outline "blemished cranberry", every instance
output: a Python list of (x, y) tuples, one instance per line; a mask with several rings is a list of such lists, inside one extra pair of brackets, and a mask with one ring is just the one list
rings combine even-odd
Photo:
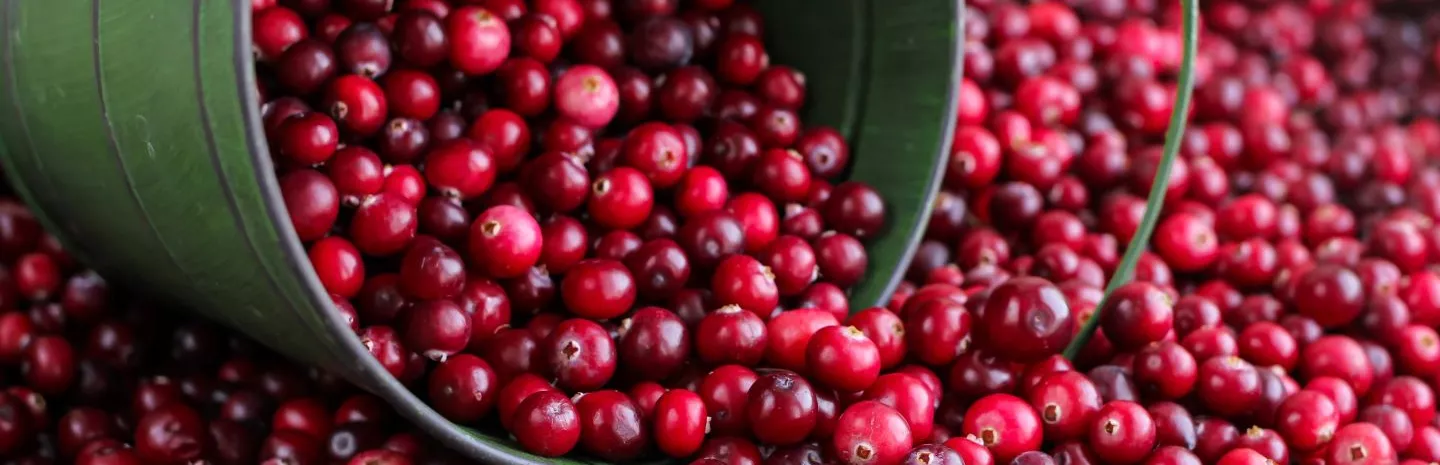
[(667, 379), (681, 367), (688, 357), (691, 345), (689, 333), (684, 323), (673, 312), (657, 307), (646, 307), (637, 310), (628, 318), (621, 322), (617, 347), (619, 355), (620, 365), (637, 378), (644, 380), (656, 380)]
[(200, 458), (206, 452), (208, 437), (204, 419), (194, 410), (182, 403), (170, 403), (141, 417), (135, 427), (135, 451), (147, 463), (182, 463)]
[(1014, 361), (1025, 363), (1037, 361), (1058, 353), (1069, 343), (1074, 334), (1076, 326), (1063, 294), (1052, 284), (1040, 278), (1023, 277), (1009, 280), (992, 290), (977, 323), (977, 334), (981, 334), (987, 347), (994, 349), (1004, 347), (1004, 356)]
[(448, 419), (458, 422), (473, 422), (487, 415), (495, 404), (499, 387), (495, 373), (483, 359), (469, 354), (457, 354), (443, 361), (430, 373), (427, 383), (427, 390), (430, 405)]
[(831, 444), (840, 463), (855, 464), (896, 464), (902, 461), (912, 445), (912, 436), (903, 417), (892, 408), (875, 401), (863, 401), (846, 408), (839, 418)]
[(574, 448), (579, 442), (582, 428), (578, 411), (574, 403), (562, 393), (552, 390), (537, 392), (525, 398), (516, 408), (507, 428), (515, 436), (516, 440), (526, 451), (545, 457), (556, 457), (564, 455)]
[(1120, 464), (1141, 462), (1149, 454), (1156, 442), (1156, 429), (1153, 420), (1145, 409), (1135, 402), (1123, 401), (1113, 401), (1102, 406), (1096, 414), (1089, 432), (1089, 443), (1098, 457), (1108, 463)]
[(622, 392), (610, 390), (605, 390), (586, 393), (578, 398), (576, 406), (580, 422), (580, 446), (582, 450), (601, 459), (611, 461), (623, 461), (635, 459), (645, 451), (653, 434), (649, 429), (635, 404)]
[(574, 391), (590, 391), (604, 386), (615, 373), (617, 356), (615, 343), (605, 328), (591, 321), (580, 319), (569, 319), (559, 324), (544, 342), (544, 352), (549, 368), (556, 378), (557, 386)]
[(1024, 452), (1038, 449), (1041, 443), (1042, 437), (1040, 417), (1026, 402), (1014, 396), (1006, 394), (993, 394), (981, 398), (971, 405), (964, 417), (963, 432), (979, 439), (993, 454), (998, 463), (1005, 463)]

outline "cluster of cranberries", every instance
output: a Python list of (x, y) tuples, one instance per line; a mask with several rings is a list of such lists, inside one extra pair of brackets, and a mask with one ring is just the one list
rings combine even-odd
[[(888, 442), (880, 462), (858, 462), (838, 435), (830, 452), (842, 463), (936, 463), (902, 458), (912, 443), (949, 445), (968, 464), (1419, 464), (1440, 462), (1440, 433), (1435, 394), (1440, 382), (1440, 174), (1440, 62), (1440, 15), (1367, 0), (1202, 0), (1193, 113), (1168, 178), (1156, 179), (1182, 57), (1180, 3), (1142, 0), (1037, 1), (969, 1), (965, 66), (950, 164), (928, 230), (903, 287), (888, 307), (903, 324), (907, 372), (933, 389), (892, 407), (912, 434)], [(1129, 281), (1101, 301), (1122, 251), (1137, 233), (1151, 189), (1163, 189), (1166, 201), (1156, 229)], [(1093, 318), (1100, 328), (1071, 361), (1057, 356)], [(842, 426), (855, 407), (841, 393)], [(989, 450), (984, 459), (966, 451), (974, 442)]]
[[(907, 375), (880, 377), (880, 350), (860, 328), (836, 326), (850, 311), (847, 289), (864, 278), (868, 260), (863, 241), (882, 232), (886, 206), (875, 188), (842, 179), (850, 157), (847, 143), (835, 129), (804, 126), (797, 113), (805, 102), (805, 78), (793, 68), (769, 63), (761, 19), (752, 6), (728, 0), (407, 0), (256, 0), (253, 27), (264, 121), (288, 213), (321, 283), (363, 344), (385, 369), (447, 419), (471, 427), (503, 428), (524, 450), (547, 457), (577, 452), (619, 463), (659, 454), (680, 458), (736, 455), (760, 459), (751, 437), (772, 445), (793, 445), (831, 436), (839, 403), (833, 392), (874, 392), (874, 400), (891, 405), (922, 387)], [(896, 323), (879, 317), (864, 331), (889, 332)], [(903, 356), (903, 350), (887, 345), (884, 362)], [(799, 374), (829, 371), (813, 381)]]
[(13, 197), (0, 197), (0, 462), (9, 465), (257, 465), (396, 465), (462, 463), (411, 430), (398, 429), (397, 415), (382, 401), (322, 371), (302, 368), (236, 334), (113, 292), (95, 272), (79, 266)]

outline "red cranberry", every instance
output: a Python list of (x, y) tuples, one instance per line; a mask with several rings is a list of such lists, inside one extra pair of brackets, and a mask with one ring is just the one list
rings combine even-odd
[(768, 331), (764, 321), (754, 313), (733, 305), (722, 307), (703, 318), (696, 328), (696, 351), (701, 361), (714, 365), (729, 363), (751, 366), (758, 364), (765, 352), (768, 342)]
[(208, 438), (203, 419), (197, 412), (181, 403), (171, 403), (144, 415), (135, 426), (135, 451), (147, 463), (182, 463), (201, 458), (206, 451)]
[(551, 333), (544, 343), (550, 370), (555, 376), (559, 387), (575, 391), (588, 391), (600, 388), (608, 382), (616, 370), (616, 347), (608, 332), (600, 325), (591, 321), (579, 319), (570, 319), (563, 322)]
[(542, 250), (541, 244), (542, 232), (539, 225), (530, 214), (516, 207), (502, 205), (490, 208), (477, 216), (471, 227), (469, 242), (470, 259), (490, 277), (505, 278), (521, 276), (539, 260)]
[(1058, 353), (1070, 342), (1076, 327), (1064, 297), (1055, 286), (1040, 278), (1014, 278), (992, 290), (979, 317), (978, 327), (988, 347), (994, 348), (1005, 347), (1005, 356), (1016, 362), (1033, 362)]
[(1136, 403), (1127, 401), (1116, 401), (1105, 404), (1096, 414), (1093, 425), (1089, 431), (1089, 442), (1097, 456), (1108, 463), (1120, 464), (1141, 462), (1150, 452), (1156, 442), (1156, 429), (1153, 420), (1143, 407)]
[(694, 392), (683, 389), (674, 389), (663, 394), (656, 403), (654, 415), (654, 429), (657, 448), (671, 457), (688, 457), (694, 455), (702, 446), (709, 422), (705, 404), (702, 398)]
[(840, 416), (832, 442), (832, 446), (837, 458), (841, 463), (852, 464), (895, 464), (901, 462), (912, 445), (912, 436), (902, 416), (892, 408), (878, 402), (870, 401), (863, 401), (850, 406)]
[(621, 322), (618, 348), (620, 364), (639, 379), (648, 380), (656, 380), (667, 379), (681, 367), (689, 355), (690, 339), (686, 326), (673, 312), (657, 307), (646, 307), (637, 310), (628, 318)]
[(607, 390), (587, 393), (579, 397), (576, 406), (580, 421), (580, 445), (582, 450), (604, 460), (617, 461), (633, 460), (643, 453), (648, 444), (651, 433), (633, 402), (622, 392)]
[(1006, 394), (994, 394), (978, 399), (965, 414), (963, 432), (980, 439), (981, 443), (986, 446), (999, 462), (1004, 462), (1010, 460), (1024, 452), (1038, 449), (1041, 442), (1041, 421), (1039, 416), (1029, 405), (1019, 398)]
[(516, 441), (527, 451), (545, 457), (556, 457), (564, 455), (574, 448), (580, 440), (582, 428), (579, 413), (575, 404), (562, 393), (554, 391), (539, 391), (524, 399), (516, 409), (510, 422), (509, 430), (516, 437)]

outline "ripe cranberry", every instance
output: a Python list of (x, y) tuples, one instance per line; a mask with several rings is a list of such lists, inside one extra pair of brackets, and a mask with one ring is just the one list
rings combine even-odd
[(838, 460), (843, 463), (852, 464), (896, 464), (901, 462), (912, 445), (912, 436), (903, 417), (892, 408), (875, 401), (862, 401), (847, 408), (840, 416), (832, 441), (832, 446)]
[(56, 336), (41, 336), (33, 339), (24, 349), (20, 365), (20, 372), (27, 385), (36, 392), (48, 396), (58, 396), (70, 389), (75, 382), (77, 369), (74, 351), (66, 339)]
[(820, 330), (811, 338), (806, 350), (807, 365), (811, 370), (812, 375), (818, 382), (842, 392), (862, 391), (871, 386), (879, 376), (881, 365), (880, 353), (875, 343), (868, 339), (862, 331), (853, 326), (830, 326)]
[(1014, 458), (1024, 452), (1038, 449), (1041, 443), (1041, 421), (1039, 415), (1024, 401), (1014, 396), (1006, 394), (993, 394), (981, 398), (971, 405), (964, 415), (963, 432), (978, 438), (990, 451), (999, 462), (1003, 463)]
[(984, 344), (991, 349), (1005, 348), (1002, 352), (1004, 356), (1016, 362), (1027, 363), (1037, 361), (1058, 353), (1071, 341), (1076, 327), (1070, 311), (1062, 293), (1052, 284), (1040, 278), (1022, 277), (1009, 280), (992, 290), (979, 317), (977, 332), (985, 339)]
[(685, 324), (673, 312), (657, 307), (646, 307), (637, 310), (620, 324), (618, 347), (620, 365), (640, 380), (659, 380), (666, 379), (679, 370), (689, 356), (690, 338)]
[(1057, 440), (1079, 439), (1086, 432), (1095, 413), (1101, 408), (1101, 398), (1093, 383), (1083, 374), (1071, 371), (1053, 373), (1041, 379), (1037, 385), (1028, 390), (1027, 397), (1031, 406), (1038, 412), (1047, 436), (1053, 437)]
[(1364, 307), (1364, 291), (1360, 278), (1353, 272), (1348, 269), (1335, 265), (1322, 264), (1304, 273), (1297, 284), (1295, 291), (1294, 301), (1301, 314), (1308, 316), (1328, 329), (1347, 325), (1359, 316)]
[(1156, 442), (1156, 429), (1153, 420), (1143, 407), (1134, 402), (1124, 401), (1114, 401), (1103, 405), (1095, 415), (1093, 426), (1089, 430), (1089, 443), (1098, 457), (1108, 463), (1120, 464), (1141, 462), (1150, 452)]
[(1363, 396), (1367, 394), (1373, 381), (1374, 374), (1362, 347), (1352, 339), (1344, 336), (1324, 336), (1303, 348), (1300, 366), (1301, 373), (1309, 379), (1324, 376), (1332, 376), (1348, 382), (1357, 396)]
[(598, 324), (591, 321), (580, 319), (570, 319), (563, 322), (553, 330), (544, 343), (544, 349), (550, 370), (554, 374), (559, 387), (574, 391), (588, 391), (600, 388), (608, 382), (616, 370), (616, 351), (615, 344), (606, 330)]
[(667, 392), (658, 399), (654, 411), (654, 429), (657, 448), (669, 456), (682, 458), (694, 455), (702, 446), (709, 422), (705, 404), (702, 398), (694, 392), (683, 389), (675, 389)]
[(1157, 287), (1149, 283), (1135, 282), (1117, 288), (1101, 310), (1101, 323), (1107, 337), (1119, 350), (1130, 351), (1160, 340), (1172, 330), (1173, 312), (1169, 304), (1171, 299)]
[(1241, 356), (1252, 363), (1261, 366), (1278, 366), (1287, 370), (1293, 368), (1299, 359), (1299, 347), (1297, 342), (1291, 334), (1283, 327), (1274, 323), (1261, 321), (1254, 323), (1246, 327), (1240, 334), (1237, 339)]
[(628, 270), (619, 261), (603, 259), (592, 259), (579, 262), (567, 273), (561, 287), (561, 294), (568, 309), (577, 315), (594, 319), (606, 319), (620, 316), (632, 307), (636, 298), (636, 292), (634, 279)]
[(1207, 408), (1221, 416), (1234, 416), (1246, 413), (1257, 405), (1261, 397), (1261, 380), (1257, 368), (1236, 356), (1214, 356), (1202, 363), (1199, 369), (1199, 382), (1196, 388), (1199, 398)]
[[(921, 380), (926, 374), (916, 375), (904, 372), (885, 374), (865, 391), (861, 398), (880, 402), (895, 409), (905, 418), (912, 435), (921, 435), (928, 438), (934, 429), (935, 413), (939, 391)], [(938, 379), (930, 379), (936, 385), (940, 384)], [(929, 377), (934, 378), (932, 373)]]
[(704, 400), (711, 419), (711, 430), (714, 435), (721, 436), (738, 434), (744, 431), (747, 426), (747, 419), (745, 411), (749, 391), (758, 378), (754, 371), (739, 365), (722, 365), (704, 376), (696, 391)]
[(589, 392), (579, 397), (576, 405), (580, 421), (580, 447), (586, 452), (604, 460), (615, 461), (633, 460), (643, 453), (648, 444), (651, 433), (634, 403), (623, 393), (611, 390)]
[(564, 455), (574, 448), (580, 439), (582, 427), (576, 405), (562, 393), (551, 390), (537, 392), (525, 398), (516, 408), (508, 427), (518, 443), (527, 451), (545, 457), (556, 457)]
[(806, 352), (809, 342), (816, 332), (825, 327), (838, 325), (838, 321), (833, 314), (823, 310), (803, 308), (780, 313), (769, 321), (767, 328), (765, 359), (775, 367), (800, 372), (808, 372), (806, 365)]
[(1392, 463), (1398, 459), (1397, 451), (1379, 428), (1374, 425), (1366, 423), (1353, 423), (1343, 427), (1336, 433), (1329, 449), (1328, 460), (1332, 463), (1340, 465), (1377, 463)]
[(905, 341), (905, 325), (895, 314), (884, 308), (874, 307), (852, 314), (845, 323), (860, 330), (866, 338), (873, 342), (877, 349), (882, 370), (892, 368), (901, 362), (907, 351), (907, 345)]
[(1288, 444), (1301, 450), (1312, 450), (1324, 445), (1331, 440), (1340, 424), (1340, 419), (1334, 404), (1327, 396), (1313, 391), (1303, 390), (1285, 399), (1277, 413), (1277, 430), (1286, 440)]
[(509, 53), (511, 45), (511, 33), (503, 20), (481, 7), (468, 6), (454, 9), (445, 19), (445, 36), (449, 41), (449, 62), (459, 70), (471, 75), (486, 75), (497, 69)]
[(704, 317), (696, 328), (696, 351), (701, 361), (714, 365), (730, 363), (751, 366), (757, 365), (763, 356), (768, 345), (768, 331), (764, 321), (757, 314), (733, 305), (724, 306)]
[(144, 415), (135, 426), (135, 450), (143, 461), (149, 463), (183, 463), (201, 458), (206, 451), (208, 438), (203, 419), (199, 413), (182, 403), (170, 403)]
[(905, 319), (905, 326), (911, 329), (905, 334), (908, 347), (912, 355), (920, 361), (933, 366), (948, 365), (968, 347), (971, 330), (970, 314), (962, 302), (937, 299), (929, 302), (917, 303), (915, 308), (908, 309)]
[(808, 382), (800, 376), (792, 372), (779, 371), (761, 376), (749, 389), (746, 413), (752, 433), (765, 444), (788, 445), (799, 443), (809, 436), (816, 423), (816, 403), (815, 396)]
[(744, 249), (744, 234), (741, 225), (731, 213), (721, 210), (703, 213), (693, 218), (687, 219), (678, 232), (675, 239), (686, 251), (692, 262), (692, 266), (707, 270), (712, 269), (723, 258), (728, 255), (741, 253)]
[(471, 227), (469, 239), (470, 260), (490, 277), (499, 278), (519, 277), (538, 262), (542, 251), (541, 241), (542, 233), (539, 225), (529, 213), (513, 206), (502, 205), (489, 208), (477, 216)]

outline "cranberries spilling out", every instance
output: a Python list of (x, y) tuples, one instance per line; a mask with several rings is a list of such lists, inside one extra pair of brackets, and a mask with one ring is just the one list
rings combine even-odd
[[(745, 0), (253, 0), (253, 28), (264, 125), (291, 223), (337, 313), (384, 370), (453, 423), (504, 432), (518, 448), (545, 458), (576, 454), (618, 463), (672, 458), (698, 464), (950, 465), (955, 464), (1424, 464), (1440, 461), (1436, 392), (1440, 383), (1440, 85), (1440, 14), (1408, 11), (1392, 0), (1203, 2), (1193, 113), (1168, 179), (1155, 182), (1181, 60), (1181, 8), (1164, 2), (987, 0), (968, 4), (965, 69), (944, 185), (901, 288), (881, 306), (850, 302), (848, 290), (867, 277), (867, 244), (886, 228), (886, 199), (874, 187), (844, 178), (852, 153), (840, 131), (804, 124), (807, 77), (768, 54), (763, 19)], [(0, 211), (0, 461), (21, 464), (409, 464), (459, 461), (404, 422), (386, 404), (322, 370), (295, 365), (237, 335), (116, 289), (72, 259), (17, 200), (6, 197)], [(1164, 189), (1168, 200), (1130, 282), (1104, 292), (1138, 227), (1151, 189)], [(1089, 322), (1100, 328), (1072, 360), (1060, 355)]]

